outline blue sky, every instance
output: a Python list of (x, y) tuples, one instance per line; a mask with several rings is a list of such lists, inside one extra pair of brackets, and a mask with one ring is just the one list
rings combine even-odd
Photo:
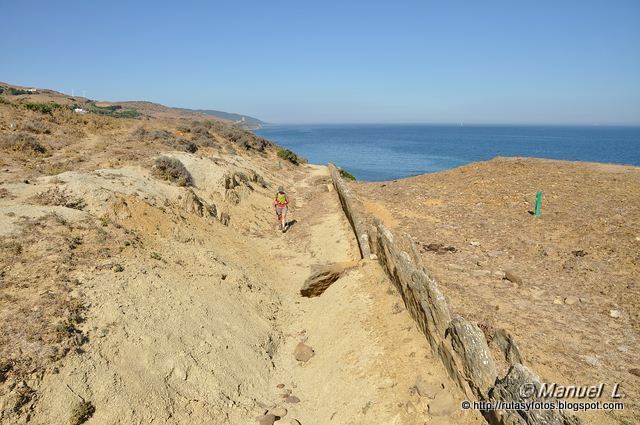
[(0, 81), (55, 89), (105, 100), (149, 100), (172, 106), (217, 109), (248, 114), (270, 122), (291, 123), (356, 122), (640, 124), (640, 2), (636, 0), (580, 1), (365, 1), (178, 1), (58, 1), (2, 0), (3, 21), (0, 30)]

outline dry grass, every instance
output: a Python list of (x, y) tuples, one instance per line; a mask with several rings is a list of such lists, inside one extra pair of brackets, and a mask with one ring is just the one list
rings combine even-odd
[(85, 201), (81, 198), (72, 195), (62, 188), (56, 186), (44, 192), (39, 193), (30, 199), (35, 203), (40, 205), (57, 206), (61, 206), (74, 209), (82, 210), (86, 205)]
[(46, 149), (33, 135), (22, 132), (15, 133), (11, 133), (0, 139), (0, 149), (7, 150), (16, 151), (34, 155), (41, 155), (46, 153)]
[(46, 368), (63, 357), (71, 350), (80, 351), (86, 339), (78, 327), (83, 320), (84, 306), (81, 290), (83, 282), (73, 277), (76, 270), (92, 267), (102, 258), (112, 255), (126, 237), (123, 230), (112, 226), (106, 229), (89, 222), (72, 226), (53, 214), (37, 220), (24, 221), (22, 233), (11, 237), (0, 237), (0, 273), (2, 284), (0, 288), (0, 383), (9, 380), (15, 384), (25, 378)]

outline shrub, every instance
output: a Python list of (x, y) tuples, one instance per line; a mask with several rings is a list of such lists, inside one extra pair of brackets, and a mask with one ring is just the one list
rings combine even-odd
[(113, 117), (118, 118), (136, 118), (142, 115), (138, 111), (131, 109), (124, 110), (121, 105), (98, 106), (92, 103), (86, 108), (88, 112), (94, 113), (100, 115), (104, 115)]
[(0, 93), (5, 92), (10, 95), (17, 95), (34, 94), (34, 92), (29, 92), (31, 91), (21, 89), (4, 87), (4, 89), (0, 88)]
[(74, 209), (81, 210), (86, 206), (86, 202), (81, 198), (73, 196), (57, 186), (47, 190), (47, 191), (39, 193), (31, 198), (34, 202), (40, 205), (57, 206), (61, 206)]
[(345, 178), (349, 180), (355, 181), (356, 179), (356, 177), (352, 174), (346, 170), (342, 169), (339, 170), (341, 177)]
[(195, 153), (198, 149), (198, 145), (196, 143), (181, 138), (173, 139), (166, 142), (175, 149), (191, 153)]
[(61, 109), (62, 105), (55, 103), (37, 103), (29, 102), (23, 104), (23, 107), (29, 110), (33, 111), (47, 114), (51, 114), (54, 110)]
[(287, 149), (282, 148), (277, 151), (277, 155), (278, 157), (286, 160), (294, 164), (294, 165), (298, 165), (300, 163), (300, 159), (299, 158), (295, 153), (288, 149)]
[(142, 140), (146, 139), (148, 132), (145, 128), (141, 127), (137, 127), (132, 133), (132, 136), (138, 139)]
[(28, 120), (22, 123), (21, 128), (22, 130), (38, 134), (50, 134), (51, 130), (41, 121)]
[(0, 141), (0, 148), (9, 150), (25, 152), (37, 154), (42, 154), (46, 153), (46, 148), (38, 142), (38, 140), (33, 136), (27, 133), (21, 132), (13, 133), (6, 136)]
[(154, 174), (164, 179), (175, 183), (180, 186), (191, 186), (193, 183), (192, 177), (188, 171), (178, 159), (162, 156), (155, 159)]

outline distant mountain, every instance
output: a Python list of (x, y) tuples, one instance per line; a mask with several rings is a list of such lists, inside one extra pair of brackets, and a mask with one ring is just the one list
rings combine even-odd
[(190, 112), (200, 113), (213, 116), (221, 119), (231, 121), (246, 129), (256, 129), (261, 127), (266, 123), (256, 118), (252, 117), (235, 113), (230, 113), (222, 111), (197, 109), (175, 108), (183, 111)]

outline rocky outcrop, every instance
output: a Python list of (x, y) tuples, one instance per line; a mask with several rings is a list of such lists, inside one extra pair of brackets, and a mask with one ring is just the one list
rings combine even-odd
[(329, 164), (329, 168), (333, 183), (347, 217), (351, 224), (357, 237), (362, 258), (368, 259), (371, 253), (369, 245), (369, 240), (367, 220), (362, 212), (364, 209), (360, 202), (351, 189), (340, 176), (338, 168), (333, 164)]
[(356, 262), (342, 262), (328, 265), (317, 266), (313, 269), (310, 277), (306, 279), (300, 291), (301, 295), (305, 297), (315, 297), (319, 296), (332, 284), (336, 281), (347, 271), (358, 265)]
[(422, 270), (417, 267), (411, 256), (404, 251), (400, 251), (394, 242), (394, 235), (381, 224), (376, 227), (375, 250), (378, 260), (401, 295), (407, 309), (429, 342), (433, 351), (437, 351), (444, 337), (445, 332), (451, 319), (449, 310), (444, 297), (438, 288), (436, 282)]
[(198, 215), (202, 217), (209, 218), (217, 218), (217, 210), (215, 205), (207, 203), (200, 198), (192, 189), (188, 189), (184, 195), (182, 205), (184, 210), (190, 213)]

